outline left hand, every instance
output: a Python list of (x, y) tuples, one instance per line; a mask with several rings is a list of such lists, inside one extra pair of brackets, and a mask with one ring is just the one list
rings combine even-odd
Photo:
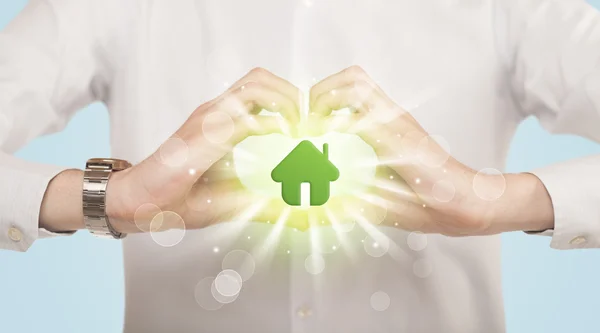
[[(373, 147), (380, 161), (373, 203), (386, 205), (387, 214), (383, 223), (405, 229), (429, 233), (437, 233), (453, 236), (482, 235), (519, 230), (543, 230), (554, 227), (551, 201), (541, 181), (532, 174), (481, 174), (449, 155), (419, 124), (410, 114), (394, 103), (362, 68), (354, 66), (328, 77), (311, 88), (309, 124), (331, 131), (348, 131), (356, 134)], [(347, 108), (357, 111), (347, 115), (331, 115), (332, 111)]]

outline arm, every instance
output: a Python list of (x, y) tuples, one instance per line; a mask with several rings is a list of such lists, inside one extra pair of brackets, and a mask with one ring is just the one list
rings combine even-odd
[[(76, 221), (74, 207), (81, 207), (75, 194), (80, 192), (81, 183), (73, 171), (61, 173), (65, 167), (36, 164), (13, 157), (12, 153), (36, 137), (61, 130), (76, 111), (91, 102), (104, 99), (109, 70), (101, 65), (99, 50), (105, 36), (96, 35), (103, 30), (93, 26), (102, 12), (95, 1), (55, 0), (32, 0), (18, 17), (0, 33), (0, 185), (0, 248), (22, 251), (27, 250), (36, 239), (51, 234), (38, 226), (58, 231), (66, 228), (54, 228), (57, 218), (66, 222), (69, 230), (75, 230)], [(50, 182), (50, 189), (45, 191)]]
[[(577, 134), (600, 143), (600, 15), (597, 10), (581, 0), (526, 0), (522, 1), (498, 1), (498, 49), (504, 60), (510, 74), (509, 79), (515, 102), (524, 117), (532, 115), (538, 118), (543, 127), (554, 133)], [(542, 234), (553, 235), (551, 246), (560, 249), (600, 247), (600, 178), (597, 173), (600, 168), (600, 156), (592, 156), (549, 166), (533, 171), (547, 191), (552, 203), (554, 226), (538, 230), (551, 229)]]

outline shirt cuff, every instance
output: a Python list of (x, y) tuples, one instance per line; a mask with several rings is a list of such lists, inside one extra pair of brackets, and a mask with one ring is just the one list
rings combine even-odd
[[(24, 252), (31, 246), (36, 239), (55, 236), (64, 234), (52, 233), (39, 228), (39, 215), (42, 201), (50, 180), (66, 168), (56, 166), (39, 164), (26, 161), (2, 153), (0, 157), (0, 183), (2, 187), (0, 194), (0, 249), (4, 249)], [(68, 235), (73, 233), (64, 233)]]
[(552, 236), (550, 247), (557, 249), (600, 248), (600, 190), (600, 178), (598, 174), (600, 167), (600, 156), (593, 156), (579, 159), (553, 165), (530, 172), (537, 176), (545, 186), (551, 198), (554, 212), (554, 230), (548, 230), (537, 233), (528, 233), (533, 234)]

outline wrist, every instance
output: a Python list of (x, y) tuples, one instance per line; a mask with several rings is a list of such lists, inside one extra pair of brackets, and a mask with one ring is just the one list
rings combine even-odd
[(541, 231), (554, 228), (554, 216), (552, 203), (549, 195), (544, 185), (535, 175), (528, 173), (522, 173), (518, 174), (504, 174), (506, 187), (505, 192), (500, 198), (490, 203), (491, 216), (489, 233), (498, 233), (516, 231)]
[(71, 232), (86, 228), (83, 221), (81, 186), (83, 179), (83, 170), (69, 169), (63, 171), (54, 177), (49, 183), (43, 198), (40, 209), (39, 224), (40, 227), (52, 232)]
[(105, 212), (111, 226), (117, 232), (127, 234), (141, 231), (134, 226), (136, 225), (133, 221), (133, 213), (129, 212), (127, 203), (126, 202), (127, 195), (126, 176), (130, 169), (120, 171), (116, 171), (111, 174), (108, 181), (106, 189), (105, 208)]

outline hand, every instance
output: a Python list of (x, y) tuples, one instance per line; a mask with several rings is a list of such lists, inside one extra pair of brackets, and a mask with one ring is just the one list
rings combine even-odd
[[(115, 229), (125, 233), (154, 231), (178, 228), (197, 229), (216, 223), (230, 220), (259, 200), (248, 191), (244, 191), (236, 175), (231, 154), (233, 146), (249, 136), (281, 132), (293, 127), (300, 119), (299, 108), (300, 94), (298, 89), (288, 82), (263, 69), (254, 69), (236, 83), (222, 95), (198, 107), (181, 127), (151, 156), (129, 169), (112, 174), (107, 191), (107, 212)], [(284, 117), (257, 115), (262, 109), (277, 112)]]
[[(535, 176), (528, 174), (515, 175), (485, 174), (478, 173), (449, 155), (419, 124), (411, 115), (393, 102), (371, 78), (359, 67), (353, 66), (327, 78), (315, 85), (310, 91), (310, 103), (309, 128), (319, 128), (323, 131), (345, 131), (357, 134), (373, 147), (379, 158), (378, 179), (372, 192), (362, 196), (361, 200), (367, 200), (376, 206), (385, 206), (387, 213), (383, 223), (409, 230), (415, 230), (427, 233), (439, 233), (452, 236), (489, 234), (517, 230), (542, 230), (553, 227), (552, 206), (548, 195), (543, 185)], [(332, 111), (346, 109), (354, 110), (350, 115), (332, 115)]]

